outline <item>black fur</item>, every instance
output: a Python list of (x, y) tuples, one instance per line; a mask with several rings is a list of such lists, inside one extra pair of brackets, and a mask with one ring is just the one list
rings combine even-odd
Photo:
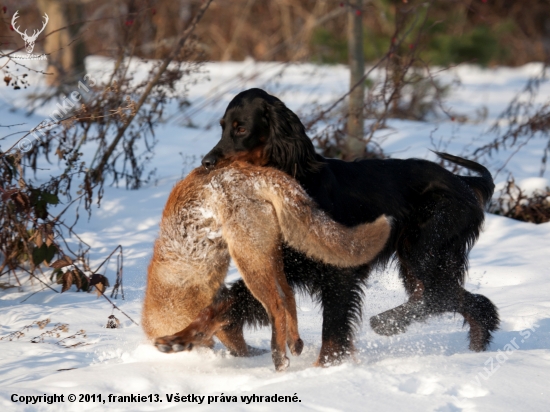
[[(416, 159), (369, 159), (350, 162), (324, 158), (317, 154), (298, 117), (278, 99), (259, 89), (251, 89), (237, 95), (229, 105), (221, 122), (223, 130), (221, 140), (203, 160), (203, 165), (209, 168), (235, 158), (247, 160), (276, 167), (295, 177), (315, 201), (338, 222), (350, 226), (374, 220), (382, 213), (394, 217), (391, 239), (374, 264), (386, 264), (392, 257), (396, 259), (405, 288), (410, 297), (405, 304), (371, 318), (371, 325), (377, 333), (387, 335), (403, 332), (411, 322), (446, 312), (459, 312), (470, 325), (470, 348), (477, 351), (486, 349), (491, 341), (491, 332), (498, 328), (499, 320), (496, 308), (485, 296), (471, 294), (463, 289), (469, 251), (477, 239), (484, 219), (483, 207), (492, 196), (494, 185), (489, 171), (478, 163), (443, 153), (437, 153), (441, 158), (477, 172), (482, 176), (458, 176), (432, 162)], [(319, 300), (323, 308), (323, 344), (320, 357), (320, 363), (337, 362), (353, 349), (352, 341), (354, 329), (361, 316), (362, 290), (371, 267), (340, 269), (313, 261), (284, 245), (285, 274), (295, 290), (306, 291)], [(239, 297), (234, 300), (234, 322), (238, 324), (266, 324), (265, 312), (252, 298), (246, 288), (238, 282), (229, 290)]]

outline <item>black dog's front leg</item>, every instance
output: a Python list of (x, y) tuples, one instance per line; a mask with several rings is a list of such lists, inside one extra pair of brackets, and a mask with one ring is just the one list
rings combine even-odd
[(355, 330), (361, 319), (361, 309), (363, 297), (363, 287), (370, 272), (369, 264), (353, 268), (340, 268), (328, 265), (309, 259), (303, 254), (285, 245), (283, 245), (283, 252), (285, 272), (288, 282), (295, 292), (305, 292), (314, 297), (320, 302), (323, 311), (322, 346), (316, 365), (321, 366), (328, 366), (337, 364), (352, 354), (354, 349), (353, 342)]
[(368, 267), (342, 269), (326, 266), (321, 274), (324, 278), (320, 296), (323, 309), (322, 344), (321, 350), (316, 365), (321, 366), (328, 366), (337, 364), (352, 354), (354, 350), (353, 340), (356, 328), (361, 319), (361, 310), (363, 298), (363, 286), (369, 272)]

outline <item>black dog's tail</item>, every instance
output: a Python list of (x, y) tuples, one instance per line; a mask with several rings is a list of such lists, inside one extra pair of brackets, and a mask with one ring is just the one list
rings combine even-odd
[(486, 205), (491, 198), (493, 194), (495, 186), (492, 176), (488, 169), (476, 162), (441, 152), (433, 152), (443, 159), (479, 173), (481, 177), (469, 176), (459, 176), (471, 187), (478, 190), (483, 200), (483, 204)]

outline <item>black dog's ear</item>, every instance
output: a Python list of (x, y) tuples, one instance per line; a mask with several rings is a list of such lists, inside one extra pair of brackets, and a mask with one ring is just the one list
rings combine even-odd
[(313, 173), (319, 170), (322, 165), (315, 157), (315, 150), (311, 141), (306, 134), (305, 128), (299, 118), (280, 100), (270, 95), (271, 99), (263, 101), (264, 105), (264, 112), (269, 128), (269, 135), (266, 144), (266, 149), (271, 165), (298, 179), (302, 178), (309, 173)]

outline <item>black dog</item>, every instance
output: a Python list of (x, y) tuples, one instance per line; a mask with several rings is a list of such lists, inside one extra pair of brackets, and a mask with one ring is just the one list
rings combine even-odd
[[(472, 294), (463, 288), (468, 252), (477, 239), (484, 219), (484, 207), (492, 195), (495, 186), (489, 171), (478, 163), (439, 152), (441, 158), (477, 172), (481, 177), (458, 176), (431, 162), (423, 160), (372, 159), (349, 162), (324, 158), (317, 154), (298, 117), (278, 99), (259, 89), (251, 89), (237, 95), (230, 103), (221, 121), (222, 139), (203, 159), (202, 164), (207, 168), (216, 167), (238, 159), (259, 165), (273, 166), (295, 177), (315, 201), (338, 222), (350, 226), (374, 220), (383, 213), (395, 219), (391, 238), (386, 248), (377, 258), (376, 264), (386, 264), (393, 256), (397, 261), (400, 275), (409, 297), (406, 303), (371, 318), (370, 323), (376, 334), (391, 335), (403, 332), (411, 322), (424, 320), (428, 317), (446, 312), (459, 312), (469, 326), (470, 350), (485, 351), (491, 340), (491, 333), (499, 327), (497, 308), (485, 296)], [(362, 288), (372, 267), (340, 269), (310, 260), (284, 245), (284, 265), (289, 284), (296, 290), (308, 292), (319, 300), (323, 309), (322, 346), (318, 363), (324, 365), (337, 362), (351, 352), (354, 328), (361, 317)], [(221, 294), (232, 302), (229, 314), (233, 330), (238, 331), (245, 324), (268, 324), (265, 312), (240, 281)]]

